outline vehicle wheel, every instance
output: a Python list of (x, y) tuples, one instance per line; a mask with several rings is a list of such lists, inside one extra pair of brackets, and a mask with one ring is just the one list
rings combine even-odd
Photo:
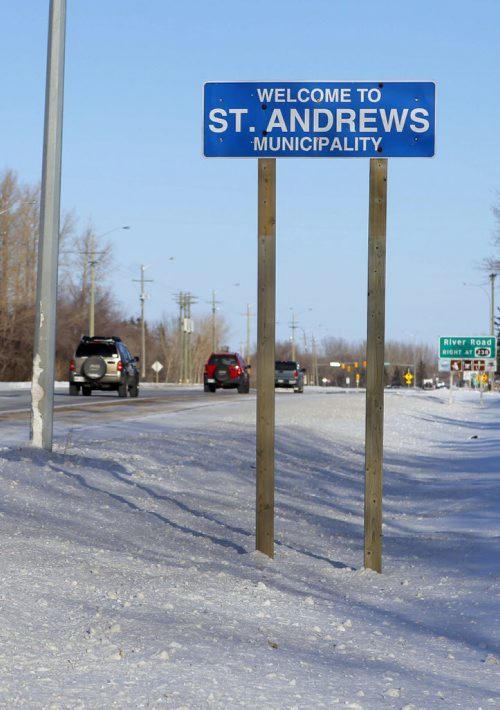
[(243, 394), (248, 394), (250, 389), (250, 387), (249, 380), (248, 382), (244, 382), (239, 386), (238, 387), (238, 393)]
[(209, 384), (208, 387), (210, 392), (215, 393), (216, 391), (216, 385), (214, 384)]
[(77, 396), (79, 392), (79, 386), (75, 384), (71, 383), (69, 385), (69, 395), (72, 396)]
[(136, 382), (134, 383), (133, 383), (129, 389), (129, 396), (132, 397), (138, 397), (139, 391), (138, 383)]
[(85, 360), (82, 366), (82, 372), (88, 379), (93, 380), (98, 380), (102, 378), (106, 373), (107, 368), (106, 363), (102, 357), (96, 355), (92, 355)]
[(128, 382), (124, 381), (118, 385), (118, 396), (122, 398), (126, 398), (128, 393), (128, 388), (127, 383)]
[(91, 387), (87, 386), (82, 386), (82, 392), (83, 396), (90, 396), (92, 391)]

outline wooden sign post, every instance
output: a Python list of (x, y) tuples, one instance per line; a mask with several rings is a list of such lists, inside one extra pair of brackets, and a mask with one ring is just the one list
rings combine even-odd
[(367, 364), (366, 419), (365, 442), (365, 502), (364, 525), (364, 567), (380, 573), (382, 569), (382, 507), (383, 451), (384, 383), (385, 310), (386, 222), (387, 192), (387, 159), (370, 159), (368, 265), (367, 336)]
[(272, 558), (274, 557), (274, 453), (275, 431), (275, 391), (274, 387), (275, 355), (276, 268), (276, 159), (258, 159), (258, 301), (257, 366), (258, 370), (257, 387), (256, 462), (256, 549)]
[(384, 342), (385, 336), (385, 273), (387, 157), (430, 157), (434, 156), (435, 122), (435, 84), (431, 82), (248, 82), (235, 82), (205, 82), (203, 89), (203, 155), (209, 158), (225, 157), (254, 158), (259, 160), (258, 251), (257, 450), (256, 523), (257, 550), (274, 557), (274, 482), (275, 404), (274, 397), (276, 237), (275, 201), (276, 159), (285, 157), (306, 158), (364, 157), (370, 159), (370, 187), (367, 370), (365, 481), (365, 566), (381, 572)]

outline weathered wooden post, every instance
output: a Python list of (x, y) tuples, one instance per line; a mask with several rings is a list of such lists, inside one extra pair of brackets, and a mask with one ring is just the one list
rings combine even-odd
[(364, 524), (364, 566), (380, 573), (382, 569), (382, 494), (383, 472), (384, 361), (385, 335), (385, 284), (386, 238), (387, 174), (387, 159), (370, 159), (370, 168), (368, 264), (367, 337), (367, 382), (366, 405), (365, 458), (365, 501)]
[(272, 558), (274, 554), (274, 478), (275, 398), (274, 381), (275, 359), (276, 247), (276, 159), (258, 159), (258, 306), (257, 359), (258, 378), (257, 385), (256, 468), (256, 549)]

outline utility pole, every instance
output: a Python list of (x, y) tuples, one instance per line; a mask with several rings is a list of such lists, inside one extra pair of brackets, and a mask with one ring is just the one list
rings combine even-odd
[[(90, 256), (89, 260), (90, 270), (90, 300), (89, 323), (89, 336), (95, 336), (95, 302), (96, 280), (96, 266), (98, 262), (97, 254), (101, 254), (105, 253), (104, 251), (96, 252), (96, 237), (92, 231), (90, 241)], [(121, 227), (116, 227), (98, 236), (97, 238), (101, 238), (121, 229), (126, 230), (130, 229), (129, 225)], [(87, 252), (87, 258), (89, 255), (88, 250)]]
[(317, 354), (316, 339), (313, 333), (312, 338), (312, 353), (313, 375), (313, 380), (312, 385), (318, 385), (319, 383)]
[(211, 317), (211, 344), (212, 352), (216, 352), (218, 348), (217, 335), (216, 321), (216, 317), (217, 305), (222, 302), (215, 299), (216, 294), (215, 290), (212, 292), (211, 309), (212, 316)]
[(191, 321), (191, 298), (189, 293), (185, 295), (185, 317), (184, 321), (185, 343), (186, 351), (185, 355), (186, 371), (186, 382), (191, 383), (191, 334), (192, 330)]
[(246, 327), (246, 363), (250, 365), (251, 351), (251, 305), (247, 303)]
[(187, 350), (186, 358), (187, 366), (187, 381), (189, 382), (193, 381), (192, 350), (191, 337), (194, 330), (194, 324), (191, 315), (191, 305), (197, 302), (195, 298), (190, 292), (186, 296), (186, 323), (185, 327), (187, 336), (186, 340)]
[[(153, 280), (144, 278), (144, 272), (147, 267), (141, 264), (141, 276), (140, 280), (141, 288), (140, 296), (141, 310), (141, 378), (143, 381), (146, 377), (146, 359), (145, 314), (145, 306), (146, 294), (144, 288), (145, 282), (152, 282)], [(139, 280), (133, 280), (136, 282)]]
[(191, 382), (192, 359), (190, 337), (193, 330), (193, 322), (191, 316), (191, 305), (196, 302), (194, 296), (188, 292), (179, 292), (176, 298), (180, 308), (179, 315), (179, 350), (180, 356), (179, 383)]
[(291, 359), (294, 360), (296, 359), (295, 335), (295, 330), (297, 329), (298, 325), (296, 324), (295, 317), (295, 313), (292, 309), (292, 322), (290, 326), (292, 331), (292, 355)]
[(184, 332), (183, 328), (184, 310), (184, 293), (180, 291), (176, 298), (176, 302), (178, 303), (179, 307), (179, 329), (178, 333), (179, 365), (179, 384), (184, 382)]
[(90, 264), (90, 302), (89, 325), (89, 336), (94, 336), (95, 322), (95, 268), (96, 264), (95, 243), (95, 237), (92, 232), (91, 238), (89, 266)]

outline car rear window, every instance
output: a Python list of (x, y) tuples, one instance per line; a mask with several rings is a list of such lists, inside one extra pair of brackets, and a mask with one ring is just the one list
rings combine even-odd
[(94, 355), (105, 357), (117, 357), (117, 352), (115, 344), (105, 343), (80, 343), (76, 352), (76, 357), (88, 357)]
[(209, 365), (223, 365), (228, 366), (237, 364), (235, 356), (223, 355), (212, 355), (209, 360)]
[(299, 368), (296, 362), (292, 361), (277, 361), (275, 364), (275, 368), (279, 370), (286, 371), (293, 371)]

